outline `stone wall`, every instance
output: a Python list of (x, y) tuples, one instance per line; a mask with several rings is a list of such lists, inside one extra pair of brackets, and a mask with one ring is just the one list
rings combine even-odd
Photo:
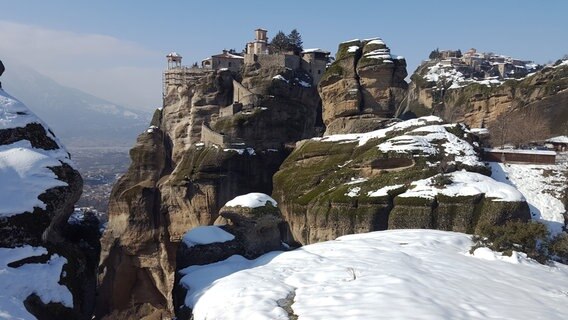
[(216, 132), (211, 129), (204, 123), (202, 124), (201, 137), (201, 142), (205, 143), (205, 145), (209, 146), (214, 144), (220, 146), (224, 146), (229, 143), (228, 142), (228, 138), (223, 135)]
[(243, 106), (243, 104), (236, 102), (226, 107), (221, 108), (219, 111), (219, 117), (224, 117), (231, 116), (241, 111)]
[(237, 102), (242, 104), (246, 106), (251, 105), (256, 105), (257, 101), (257, 96), (248, 89), (242, 85), (242, 84), (235, 80), (233, 80), (233, 102)]
[(327, 65), (327, 61), (323, 60), (313, 59), (314, 60), (308, 59), (302, 59), (301, 64), (301, 68), (310, 74), (312, 78), (313, 82), (312, 84), (315, 86), (319, 83), (326, 69)]
[(300, 57), (295, 55), (277, 54), (272, 54), (268, 55), (258, 55), (256, 60), (263, 68), (278, 67), (286, 67), (294, 70), (300, 68), (301, 61)]
[(239, 72), (243, 63), (244, 59), (240, 58), (215, 57), (212, 57), (212, 68), (216, 70), (220, 69), (225, 68), (233, 72)]

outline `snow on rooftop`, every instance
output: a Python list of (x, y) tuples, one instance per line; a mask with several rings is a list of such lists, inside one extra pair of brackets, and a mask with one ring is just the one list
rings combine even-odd
[(177, 53), (178, 52), (173, 51), (171, 52), (166, 56), (169, 57), (180, 57), (182, 56)]
[(238, 207), (238, 206), (242, 207), (255, 208), (259, 207), (266, 206), (267, 202), (272, 204), (272, 206), (276, 207), (277, 203), (274, 199), (267, 195), (263, 193), (249, 193), (244, 195), (238, 196), (231, 200), (226, 203), (224, 207)]
[(412, 182), (409, 188), (406, 192), (399, 195), (399, 197), (414, 197), (432, 199), (439, 194), (452, 197), (465, 196), (471, 196), (480, 194), (484, 194), (486, 198), (491, 198), (495, 201), (506, 201), (510, 202), (523, 201), (524, 197), (517, 189), (507, 184), (495, 180), (490, 177), (477, 173), (463, 170), (447, 174), (452, 183), (440, 187), (436, 186), (434, 182), (437, 176)]
[(29, 313), (24, 305), (24, 301), (30, 294), (37, 294), (43, 303), (47, 304), (51, 302), (56, 303), (62, 303), (65, 307), (73, 308), (73, 298), (69, 289), (59, 283), (63, 266), (67, 263), (66, 259), (55, 254), (51, 256), (48, 262), (44, 264), (36, 263), (27, 263), (17, 268), (9, 267), (8, 264), (30, 257), (34, 257), (44, 255), (48, 253), (46, 249), (42, 247), (23, 246), (14, 248), (0, 248), (0, 318), (5, 319), (23, 319), (28, 320), (37, 319), (33, 315)]
[(514, 253), (511, 258), (506, 258), (497, 253), (481, 250), (470, 256), (468, 252), (472, 244), (470, 236), (459, 233), (431, 230), (392, 230), (344, 236), (335, 240), (305, 246), (290, 252), (272, 252), (250, 261), (237, 254), (223, 261), (208, 265), (183, 268), (181, 283), (189, 290), (184, 303), (193, 310), (195, 320), (214, 319), (289, 319), (288, 312), (281, 308), (287, 300), (292, 312), (300, 319), (396, 319), (567, 319), (566, 290), (568, 286), (568, 266), (557, 264), (550, 266), (541, 265), (529, 259), (523, 254)]
[(546, 142), (553, 143), (561, 143), (568, 144), (568, 136), (556, 136), (558, 137), (553, 137), (547, 140), (546, 141)]
[(544, 155), (556, 155), (556, 151), (542, 150), (535, 150), (515, 149), (506, 149), (492, 148), (494, 149), (485, 148), (484, 150), (485, 152), (498, 153), (504, 153), (523, 154)]
[(235, 237), (231, 234), (217, 226), (199, 226), (190, 230), (184, 235), (182, 240), (188, 247), (192, 247), (196, 245), (203, 245), (215, 243), (221, 243), (233, 240)]
[(489, 130), (486, 128), (471, 128), (470, 131), (471, 132), (477, 135), (487, 135), (489, 134)]
[(311, 49), (306, 49), (301, 52), (302, 53), (320, 53), (329, 54), (330, 52), (323, 50), (319, 48), (309, 48)]

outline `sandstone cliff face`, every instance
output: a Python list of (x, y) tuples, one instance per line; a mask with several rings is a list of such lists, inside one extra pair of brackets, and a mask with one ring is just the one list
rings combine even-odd
[(389, 118), (393, 116), (398, 106), (405, 96), (407, 85), (404, 79), (407, 75), (406, 62), (403, 57), (391, 55), (390, 50), (381, 39), (370, 39), (368, 40), (354, 40), (340, 44), (336, 56), (336, 60), (327, 70), (323, 76), (318, 88), (323, 103), (323, 120), (327, 127), (326, 134), (330, 134), (350, 132), (363, 132), (379, 128), (382, 124), (382, 118)]
[[(23, 302), (14, 297), (12, 310), (20, 310), (22, 315), (29, 313), (40, 319), (90, 319), (94, 307), (95, 281), (95, 270), (98, 260), (99, 250), (97, 225), (93, 231), (78, 225), (68, 225), (68, 220), (82, 191), (82, 179), (78, 171), (74, 169), (68, 153), (48, 127), (20, 102), (0, 89), (0, 249), (5, 260), (7, 252), (15, 254), (17, 259), (4, 261), (9, 268), (3, 271), (4, 278), (0, 281), (0, 289), (8, 296), (12, 294), (24, 298)], [(59, 273), (51, 273), (52, 278), (41, 279), (48, 283), (53, 283), (53, 287), (46, 285), (33, 290), (34, 283), (27, 284), (25, 270), (37, 270), (32, 272), (42, 272), (61, 263)], [(7, 282), (16, 279), (20, 274), (22, 279), (6, 288), (1, 287)], [(58, 293), (58, 297), (50, 296), (49, 291)], [(20, 313), (5, 316), (19, 317)], [(29, 278), (33, 279), (34, 275), (30, 273)]]
[[(456, 184), (464, 183), (459, 188), (470, 188), (472, 181), (484, 181), (488, 185), (496, 181), (477, 172), (488, 174), (487, 170), (479, 160), (472, 135), (462, 125), (443, 125), (438, 117), (427, 117), (392, 124), (387, 128), (368, 133), (335, 135), (300, 142), (275, 175), (273, 196), (277, 201), (296, 241), (305, 244), (334, 239), (339, 236), (347, 234), (399, 228), (430, 228), (472, 233), (484, 224), (500, 224), (511, 219), (530, 220), (528, 207), (518, 192), (513, 190), (520, 197), (495, 202), (489, 192), (480, 191), (473, 195), (448, 194), (445, 190)], [(427, 195), (416, 192), (421, 184), (429, 185), (430, 190), (441, 190), (436, 193)], [(466, 170), (462, 178), (460, 170)], [(501, 183), (500, 187), (509, 188)]]
[(499, 115), (510, 112), (518, 112), (522, 113), (529, 109), (538, 110), (549, 124), (552, 134), (559, 135), (564, 135), (568, 133), (568, 109), (564, 107), (568, 102), (568, 66), (554, 67), (547, 67), (522, 80), (508, 80), (499, 85), (498, 84), (488, 85), (475, 83), (460, 87), (451, 87), (451, 82), (437, 83), (423, 79), (432, 62), (428, 62), (418, 68), (412, 77), (408, 95), (408, 101), (401, 106), (400, 114), (404, 117), (408, 115), (421, 115), (433, 114), (441, 117), (448, 121), (462, 122), (472, 127), (485, 127), (494, 121)]
[[(166, 96), (164, 108), (155, 112), (150, 129), (141, 135), (131, 153), (132, 163), (128, 171), (113, 188), (109, 209), (109, 223), (102, 240), (102, 251), (99, 272), (99, 296), (97, 316), (112, 319), (139, 319), (143, 317), (169, 317), (173, 315), (172, 294), (176, 264), (176, 254), (181, 238), (186, 231), (199, 225), (211, 225), (217, 218), (221, 207), (229, 200), (238, 195), (249, 192), (272, 193), (272, 177), (289, 152), (283, 145), (312, 136), (318, 99), (315, 88), (300, 85), (301, 73), (284, 69), (266, 69), (261, 68), (242, 75), (242, 84), (236, 81), (241, 77), (224, 70), (195, 78), (185, 86), (171, 87)], [(242, 111), (222, 116), (219, 111), (240, 99), (235, 99), (235, 87), (253, 92), (254, 98)], [(227, 143), (217, 144), (211, 141), (199, 142), (203, 139), (202, 123), (210, 126), (217, 138), (221, 137)]]

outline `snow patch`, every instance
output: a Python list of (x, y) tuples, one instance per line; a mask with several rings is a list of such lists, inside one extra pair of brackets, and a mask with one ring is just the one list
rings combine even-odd
[(346, 196), (351, 197), (358, 197), (361, 190), (361, 188), (359, 187), (351, 187), (353, 188), (349, 188), (347, 193), (345, 193)]
[(439, 187), (434, 185), (434, 181), (438, 175), (433, 177), (412, 182), (409, 188), (406, 192), (399, 195), (399, 197), (414, 197), (432, 199), (439, 194), (452, 197), (467, 196), (471, 196), (480, 194), (484, 194), (486, 198), (490, 198), (494, 201), (499, 201), (516, 202), (525, 200), (522, 194), (515, 188), (507, 184), (495, 180), (491, 178), (478, 173), (470, 172), (464, 170), (446, 174), (451, 181), (450, 184)]
[(352, 179), (348, 182), (344, 184), (346, 185), (350, 185), (362, 183), (368, 181), (368, 179), (366, 178), (350, 178)]
[(283, 81), (287, 83), (289, 83), (289, 80), (285, 79), (282, 75), (277, 75), (272, 78), (273, 79)]
[(27, 258), (45, 255), (49, 252), (43, 247), (24, 246), (15, 248), (0, 248), (0, 318), (5, 319), (37, 319), (26, 310), (23, 302), (29, 295), (34, 294), (38, 295), (42, 302), (46, 304), (51, 302), (56, 303), (60, 303), (69, 308), (73, 308), (73, 298), (68, 288), (58, 283), (62, 274), (62, 268), (67, 263), (66, 259), (55, 254), (44, 264), (38, 263), (28, 263), (16, 268), (9, 267), (8, 264)]
[(59, 180), (55, 174), (49, 167), (55, 167), (61, 165), (60, 159), (63, 158), (63, 150), (45, 150), (33, 148), (28, 140), (21, 140), (12, 144), (0, 146), (0, 217), (7, 217), (26, 212), (33, 212), (35, 207), (45, 209), (47, 205), (37, 197), (53, 187), (67, 186), (67, 183)]
[(266, 206), (267, 202), (271, 203), (275, 207), (277, 206), (277, 202), (274, 199), (267, 195), (262, 193), (249, 193), (244, 195), (238, 196), (233, 199), (229, 201), (224, 205), (227, 207), (238, 207), (238, 206), (242, 207), (255, 208), (259, 207)]
[(408, 128), (415, 126), (420, 126), (425, 125), (429, 123), (441, 123), (443, 122), (441, 118), (434, 116), (428, 116), (424, 117), (398, 122), (386, 128), (364, 133), (339, 134), (333, 135), (324, 136), (323, 138), (314, 138), (311, 140), (317, 140), (327, 142), (358, 142), (359, 146), (365, 145), (369, 140), (376, 138), (384, 138), (388, 133), (392, 132), (401, 131)]
[(387, 196), (389, 191), (395, 190), (403, 187), (405, 185), (399, 185), (401, 184), (398, 185), (386, 186), (375, 191), (369, 191), (367, 194), (368, 197), (380, 197)]
[(353, 53), (360, 49), (360, 47), (358, 46), (350, 46), (347, 51), (350, 53)]
[(192, 247), (196, 245), (203, 245), (215, 243), (221, 243), (233, 240), (235, 237), (231, 234), (217, 226), (199, 226), (192, 229), (186, 233), (183, 237), (183, 241), (188, 247)]

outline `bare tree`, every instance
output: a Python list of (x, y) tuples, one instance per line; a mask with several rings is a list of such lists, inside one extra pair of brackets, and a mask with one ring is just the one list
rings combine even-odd
[(524, 109), (504, 113), (500, 115), (489, 125), (490, 137), (490, 142), (492, 146), (503, 146), (507, 144), (518, 146), (545, 139), (550, 136), (550, 132), (549, 123), (543, 113), (534, 108), (526, 108)]

